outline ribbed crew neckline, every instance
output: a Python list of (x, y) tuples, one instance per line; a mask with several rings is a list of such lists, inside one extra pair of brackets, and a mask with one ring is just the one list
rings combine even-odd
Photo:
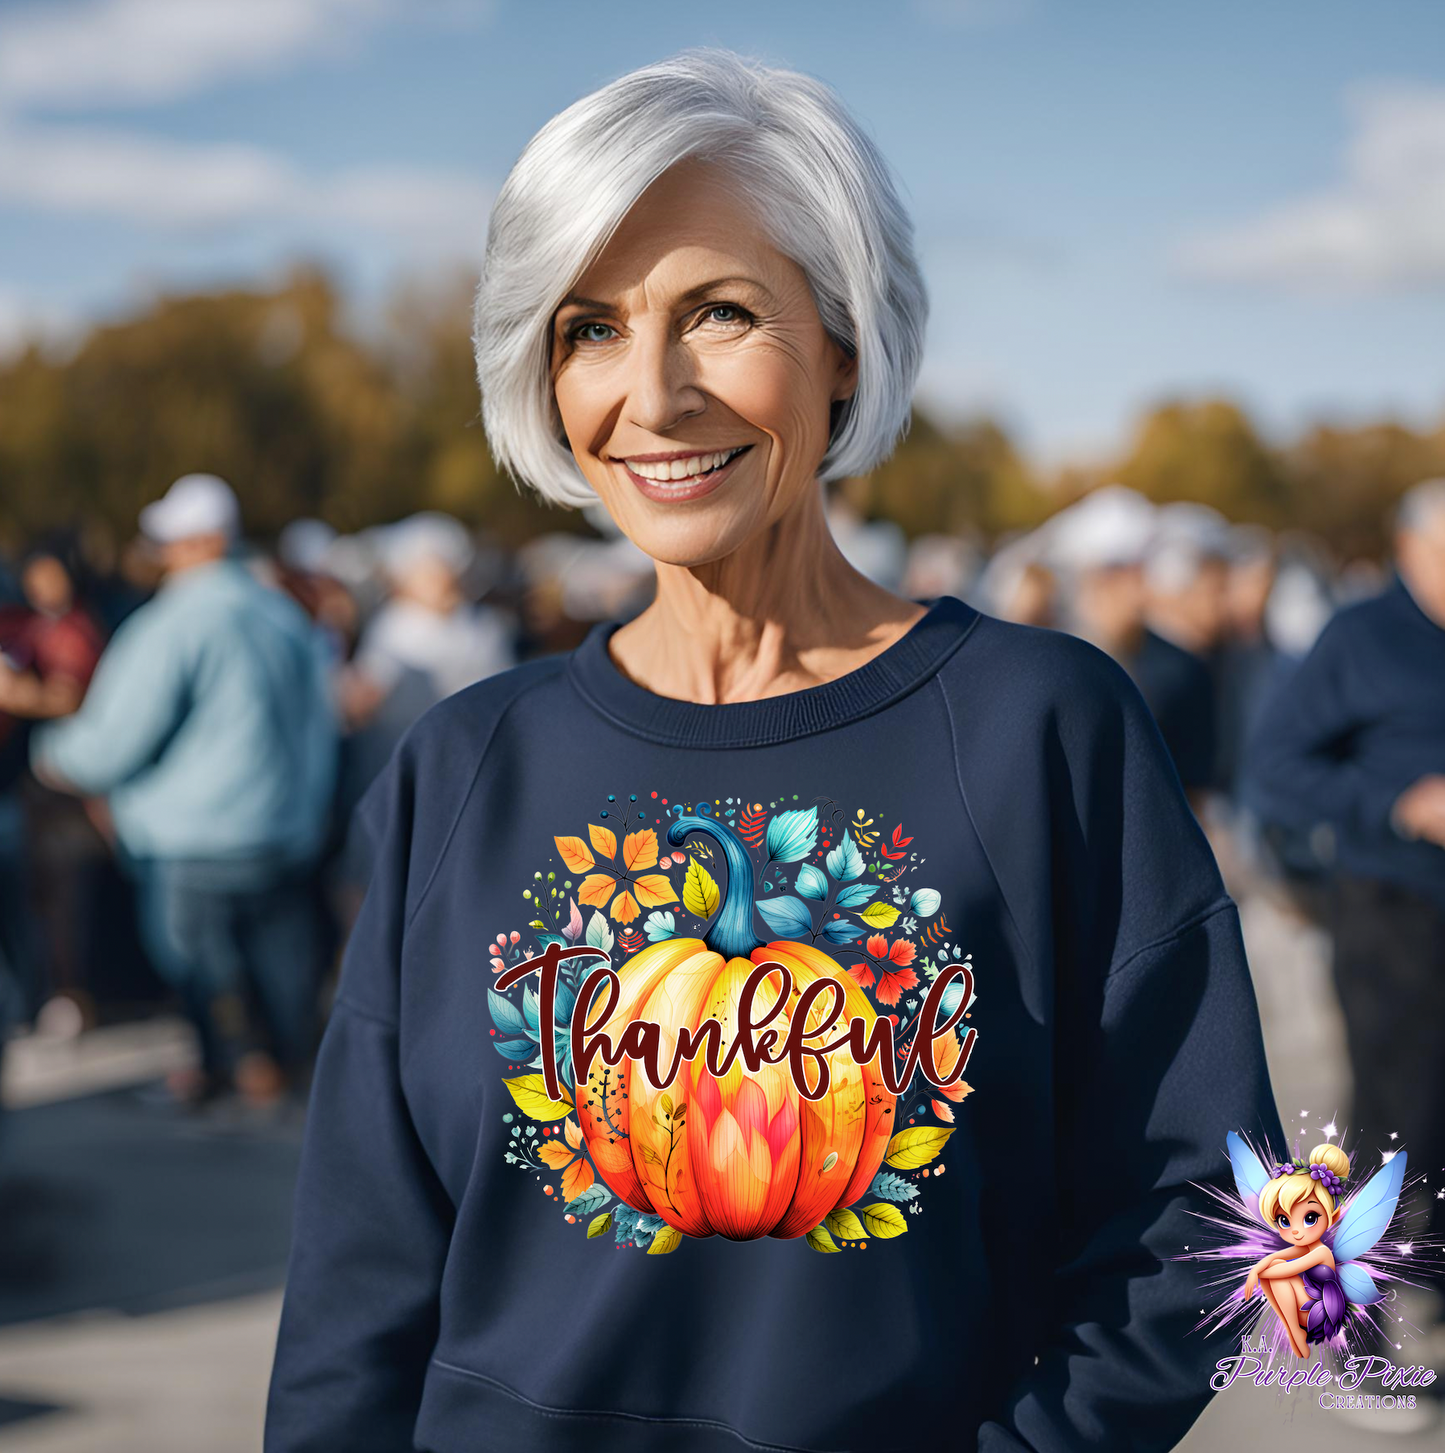
[(596, 623), (568, 658), (568, 674), (577, 690), (600, 712), (624, 730), (659, 743), (681, 746), (733, 748), (773, 744), (836, 728), (881, 709), (925, 681), (963, 641), (979, 613), (956, 596), (942, 595), (913, 600), (928, 611), (901, 637), (858, 668), (817, 686), (753, 701), (708, 704), (661, 696), (630, 680), (610, 657), (609, 640), (624, 622), (616, 620)]

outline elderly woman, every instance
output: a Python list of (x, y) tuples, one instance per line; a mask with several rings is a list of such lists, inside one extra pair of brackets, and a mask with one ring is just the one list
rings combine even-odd
[(1181, 1255), (1233, 1127), (1279, 1135), (1236, 914), (1143, 702), (1122, 671), (1082, 641), (985, 617), (954, 597), (901, 599), (852, 569), (827, 533), (823, 484), (876, 467), (905, 430), (927, 310), (907, 217), (876, 147), (818, 80), (704, 49), (630, 73), (560, 113), (530, 142), (496, 201), (476, 309), (476, 352), (490, 442), (512, 474), (563, 506), (597, 501), (656, 563), (656, 601), (631, 621), (599, 623), (574, 653), (524, 663), (439, 704), (411, 731), (363, 806), (378, 856), (316, 1070), (267, 1423), (269, 1453), (348, 1449), (661, 1451), (1169, 1448), (1203, 1407), (1217, 1346), (1192, 1331), (1204, 1296)]

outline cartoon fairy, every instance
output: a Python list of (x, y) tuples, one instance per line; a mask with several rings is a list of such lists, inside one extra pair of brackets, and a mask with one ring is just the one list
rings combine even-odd
[(1368, 1270), (1355, 1260), (1375, 1247), (1394, 1215), (1406, 1169), (1406, 1153), (1398, 1152), (1343, 1207), (1340, 1202), (1350, 1169), (1349, 1156), (1338, 1146), (1327, 1143), (1314, 1147), (1307, 1162), (1297, 1158), (1276, 1165), (1272, 1176), (1241, 1137), (1231, 1131), (1226, 1140), (1241, 1202), (1284, 1240), (1286, 1247), (1257, 1261), (1250, 1270), (1242, 1295), (1247, 1299), (1260, 1289), (1284, 1328), (1295, 1355), (1307, 1359), (1310, 1344), (1330, 1341), (1344, 1328), (1349, 1305), (1366, 1306), (1384, 1299)]

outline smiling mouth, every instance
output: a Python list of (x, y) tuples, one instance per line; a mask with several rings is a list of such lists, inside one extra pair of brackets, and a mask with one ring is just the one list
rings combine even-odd
[(747, 445), (728, 450), (671, 460), (652, 462), (629, 461), (625, 457), (621, 461), (631, 474), (654, 485), (665, 487), (672, 485), (685, 489), (718, 473), (753, 446)]

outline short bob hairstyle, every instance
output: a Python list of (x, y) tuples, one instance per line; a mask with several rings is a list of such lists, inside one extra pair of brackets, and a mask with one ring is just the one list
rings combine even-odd
[(720, 163), (753, 201), (775, 247), (801, 266), (826, 330), (859, 363), (856, 393), (834, 405), (829, 444), (818, 474), (824, 481), (866, 473), (888, 458), (908, 428), (928, 309), (927, 295), (914, 252), (913, 228), (883, 157), (831, 88), (817, 79), (713, 47), (698, 47), (624, 75), (555, 115), (530, 141), (508, 176), (493, 207), (474, 312), (473, 338), (484, 425), (497, 465), (553, 503), (573, 507), (597, 501), (569, 449), (551, 384), (551, 326), (558, 307), (652, 181), (690, 156)]

